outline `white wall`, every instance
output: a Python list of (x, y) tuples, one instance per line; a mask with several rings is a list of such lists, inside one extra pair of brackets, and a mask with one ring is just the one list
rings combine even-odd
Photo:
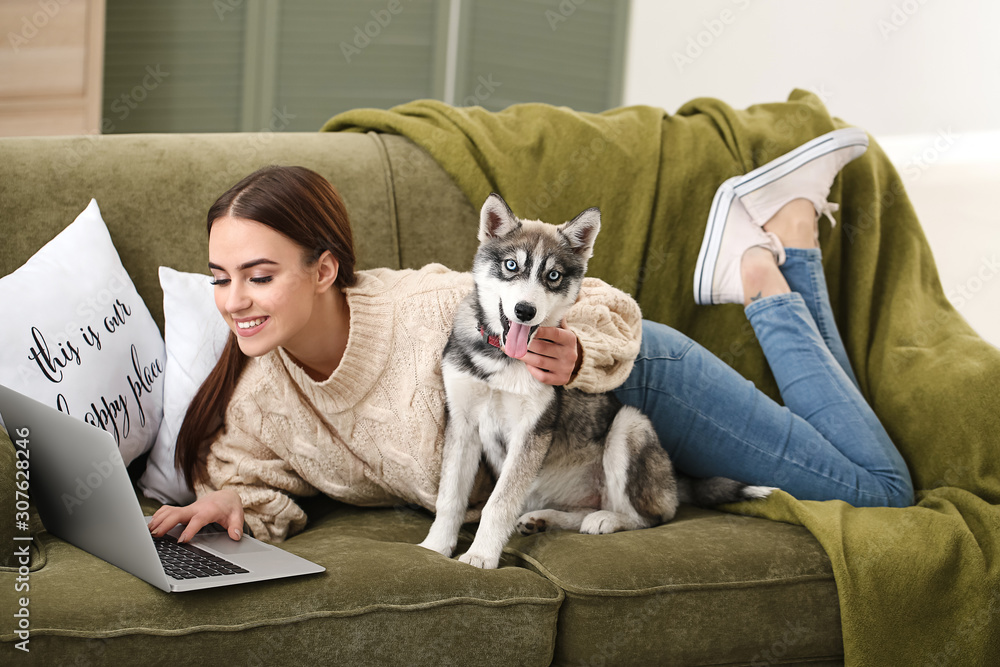
[(949, 127), (956, 132), (1000, 129), (1000, 3), (983, 0), (716, 0), (633, 0), (624, 95), (625, 104), (652, 104), (672, 111), (689, 99), (701, 96), (720, 97), (736, 107), (785, 99), (790, 90), (797, 87), (819, 90), (833, 113), (877, 135), (925, 133)]
[(945, 292), (978, 333), (1000, 347), (1000, 265), (1000, 207), (993, 197), (1000, 189), (1000, 3), (975, 0), (703, 0), (632, 0), (624, 93), (624, 104), (652, 104), (673, 112), (686, 101), (701, 96), (718, 97), (737, 109), (763, 102), (783, 101), (794, 87), (817, 92), (833, 114), (872, 133), (898, 166), (933, 250)]

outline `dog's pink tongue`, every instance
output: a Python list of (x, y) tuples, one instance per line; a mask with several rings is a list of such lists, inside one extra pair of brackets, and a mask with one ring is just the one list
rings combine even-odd
[(506, 355), (519, 359), (526, 355), (530, 328), (523, 324), (511, 322), (509, 328), (506, 339), (505, 348)]

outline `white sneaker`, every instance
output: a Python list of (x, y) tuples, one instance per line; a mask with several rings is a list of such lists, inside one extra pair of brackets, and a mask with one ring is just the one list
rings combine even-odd
[(831, 223), (836, 224), (831, 212), (838, 210), (838, 205), (827, 202), (833, 180), (845, 165), (865, 152), (869, 143), (867, 133), (860, 128), (844, 128), (827, 133), (808, 142), (788, 153), (740, 177), (734, 185), (735, 192), (755, 223), (760, 226), (764, 224), (787, 203), (795, 199), (804, 198), (813, 203), (818, 215), (826, 215)]
[(761, 246), (771, 251), (780, 267), (785, 261), (784, 248), (777, 236), (764, 230), (752, 221), (751, 216), (735, 194), (734, 186), (743, 176), (728, 179), (718, 188), (711, 207), (705, 234), (697, 262), (694, 280), (694, 301), (701, 306), (726, 303), (744, 303), (744, 294), (740, 268), (743, 255), (750, 247)]

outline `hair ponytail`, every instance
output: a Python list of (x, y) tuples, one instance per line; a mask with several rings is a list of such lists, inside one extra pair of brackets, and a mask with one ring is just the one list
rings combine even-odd
[[(355, 285), (355, 259), (350, 222), (345, 205), (333, 186), (318, 173), (303, 167), (268, 166), (250, 174), (223, 194), (208, 211), (207, 226), (210, 235), (214, 221), (227, 216), (259, 222), (286, 236), (303, 248), (305, 262), (313, 265), (326, 250), (330, 252), (339, 264), (335, 286), (341, 289)], [(207, 454), (211, 438), (223, 423), (224, 413), (249, 358), (240, 350), (235, 333), (230, 333), (221, 357), (196, 394), (188, 409), (178, 434), (175, 455), (175, 464), (184, 474), (189, 487), (193, 490), (195, 481), (207, 482)]]

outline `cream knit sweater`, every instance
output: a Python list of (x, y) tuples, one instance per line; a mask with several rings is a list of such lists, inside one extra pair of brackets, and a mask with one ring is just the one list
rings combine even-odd
[[(359, 272), (356, 286), (344, 290), (351, 311), (348, 343), (340, 365), (326, 381), (314, 382), (281, 348), (248, 362), (225, 414), (224, 426), (213, 440), (207, 460), (209, 484), (197, 486), (198, 496), (221, 487), (233, 490), (242, 498), (247, 524), (259, 540), (280, 541), (302, 529), (307, 518), (293, 498), (323, 493), (342, 502), (369, 507), (409, 502), (434, 510), (444, 433), (445, 403), (440, 361), (457, 306), (472, 288), (472, 276), (432, 264), (418, 271), (375, 270)], [(642, 314), (630, 296), (594, 278), (584, 280), (580, 297), (566, 318), (566, 325), (578, 336), (583, 352), (582, 366), (569, 386), (591, 392), (609, 391), (626, 380), (639, 349)]]

